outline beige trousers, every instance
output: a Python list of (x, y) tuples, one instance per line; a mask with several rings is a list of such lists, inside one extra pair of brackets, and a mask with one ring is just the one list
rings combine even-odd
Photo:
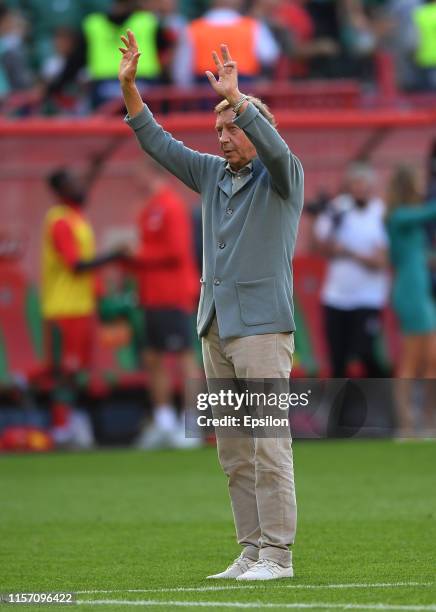
[[(225, 437), (217, 434), (217, 444), (219, 461), (227, 477), (238, 542), (244, 547), (243, 555), (251, 559), (270, 559), (284, 566), (291, 565), (291, 553), (288, 547), (294, 543), (296, 528), (296, 506), (291, 437), (258, 438), (248, 437)], [(215, 316), (206, 336), (202, 340), (203, 359), (207, 379), (232, 378), (263, 379), (289, 378), (294, 347), (293, 334), (287, 333), (268, 334), (220, 340)]]

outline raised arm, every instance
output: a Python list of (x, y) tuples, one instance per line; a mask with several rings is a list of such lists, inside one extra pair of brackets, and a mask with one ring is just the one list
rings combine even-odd
[(135, 81), (140, 54), (134, 34), (129, 29), (126, 36), (121, 37), (126, 48), (120, 48), (122, 56), (119, 72), (119, 78), (124, 99), (128, 114), (126, 121), (134, 130), (140, 145), (144, 151), (193, 190), (197, 192), (201, 192), (201, 177), (207, 174), (211, 167), (221, 160), (218, 157), (197, 152), (187, 147), (181, 142), (175, 139), (156, 122), (151, 112), (144, 103), (138, 90)]
[(269, 172), (273, 186), (283, 198), (288, 198), (294, 189), (299, 188), (303, 180), (303, 170), (300, 162), (291, 152), (288, 146), (273, 125), (266, 120), (255, 106), (248, 101), (238, 89), (237, 63), (232, 60), (228, 47), (225, 44), (221, 45), (222, 62), (216, 52), (213, 53), (213, 59), (215, 63), (218, 75), (218, 81), (210, 70), (206, 72), (209, 82), (218, 95), (226, 99), (234, 110), (236, 115), (234, 122), (238, 127), (244, 131), (255, 147), (259, 158)]
[(132, 31), (128, 30), (127, 36), (121, 36), (121, 39), (125, 46), (119, 48), (122, 55), (119, 70), (119, 80), (127, 111), (130, 118), (133, 118), (140, 114), (143, 109), (144, 105), (143, 101), (136, 86), (135, 82), (139, 59), (141, 55), (139, 51), (136, 39)]
[(304, 179), (302, 166), (297, 157), (293, 155), (288, 146), (273, 125), (267, 121), (253, 104), (248, 103), (246, 109), (234, 119), (234, 123), (245, 132), (247, 136), (255, 146), (258, 156), (270, 174), (272, 184), (278, 193), (284, 198), (288, 198), (293, 191), (300, 188)]

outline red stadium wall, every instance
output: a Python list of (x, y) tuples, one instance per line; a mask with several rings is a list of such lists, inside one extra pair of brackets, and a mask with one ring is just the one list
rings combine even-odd
[[(119, 117), (80, 120), (40, 119), (0, 122), (0, 188), (0, 331), (5, 329), (3, 341), (15, 351), (8, 350), (9, 365), (14, 369), (27, 360), (33, 363), (39, 357), (28, 350), (29, 338), (21, 340), (20, 320), (24, 322), (26, 314), (23, 309), (19, 317), (10, 302), (5, 274), (6, 269), (10, 282), (11, 266), (17, 271), (17, 284), (23, 303), (25, 283), (38, 284), (41, 226), (46, 210), (54, 200), (45, 182), (45, 177), (57, 167), (65, 165), (79, 170), (86, 169), (86, 160), (112, 146), (113, 150), (90, 194), (88, 213), (95, 228), (100, 249), (131, 240), (135, 232), (135, 221), (141, 201), (141, 194), (134, 182), (134, 174), (144, 157), (130, 130)], [(365, 158), (372, 162), (379, 175), (381, 192), (395, 164), (406, 161), (424, 171), (430, 145), (436, 137), (436, 113), (424, 111), (333, 112), (327, 113), (298, 113), (280, 112), (277, 117), (282, 135), (302, 161), (305, 171), (306, 200), (310, 200), (322, 189), (335, 194), (340, 187), (345, 167), (350, 161)], [(308, 355), (304, 369), (310, 371), (307, 363), (313, 360), (317, 363), (314, 371), (325, 372), (327, 367), (322, 335), (313, 331), (319, 327), (318, 297), (320, 280), (316, 274), (316, 283), (309, 282), (310, 272), (303, 258), (296, 262), (296, 299), (306, 319)], [(174, 115), (164, 119), (163, 126), (188, 145), (201, 151), (219, 153), (212, 115)], [(297, 247), (297, 255), (304, 256), (307, 251), (307, 240), (310, 217), (303, 217)], [(171, 177), (191, 207), (198, 204), (199, 197)], [(395, 328), (390, 317), (387, 327), (391, 354), (395, 354), (396, 341)], [(26, 301), (35, 298), (26, 294)]]
[[(0, 254), (12, 240), (20, 245), (23, 269), (33, 279), (37, 278), (38, 270), (41, 224), (46, 210), (53, 200), (44, 179), (55, 168), (62, 164), (84, 169), (88, 157), (103, 150), (115, 141), (115, 149), (91, 193), (88, 211), (95, 228), (99, 245), (104, 248), (119, 237), (130, 236), (134, 228), (140, 194), (133, 184), (132, 175), (136, 162), (141, 160), (141, 153), (128, 127), (124, 125), (122, 119), (99, 118), (82, 120), (48, 119), (34, 119), (14, 121), (0, 121), (0, 179), (1, 193), (0, 216)], [(391, 170), (397, 163), (406, 161), (424, 170), (426, 157), (430, 144), (436, 137), (436, 113), (425, 111), (380, 111), (376, 112), (348, 111), (333, 113), (310, 112), (306, 113), (278, 112), (279, 125), (282, 135), (302, 161), (305, 171), (306, 200), (312, 199), (322, 188), (334, 194), (339, 188), (346, 163), (367, 156), (378, 171), (382, 190)], [(174, 115), (164, 120), (164, 126), (186, 144), (201, 151), (219, 153), (213, 126), (213, 115)], [(190, 206), (198, 202), (197, 196), (176, 182)], [(298, 248), (299, 253), (305, 251), (305, 221), (303, 221)]]

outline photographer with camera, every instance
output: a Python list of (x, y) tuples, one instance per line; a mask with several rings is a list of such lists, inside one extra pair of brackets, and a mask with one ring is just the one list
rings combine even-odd
[(375, 193), (375, 178), (373, 170), (364, 164), (353, 164), (347, 172), (344, 192), (320, 207), (313, 207), (308, 211), (317, 216), (313, 226), (314, 245), (317, 251), (327, 258), (329, 262), (322, 292), (325, 331), (328, 345), (332, 378), (346, 378), (348, 361), (356, 358), (364, 365), (366, 377), (381, 377), (386, 375), (375, 354), (375, 343), (381, 327), (381, 313), (388, 296), (387, 253), (387, 239), (384, 227), (384, 203)]

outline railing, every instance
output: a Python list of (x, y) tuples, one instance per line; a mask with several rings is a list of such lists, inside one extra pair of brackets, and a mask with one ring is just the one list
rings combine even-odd
[[(390, 54), (380, 50), (374, 55), (374, 66), (375, 78), (374, 89), (370, 92), (364, 90), (358, 80), (349, 79), (293, 81), (282, 76), (271, 81), (261, 80), (245, 86), (246, 90), (265, 101), (274, 111), (282, 109), (293, 110), (330, 110), (369, 108), (411, 109), (416, 108), (434, 108), (436, 104), (436, 93), (413, 93), (400, 91), (396, 82), (394, 61)], [(210, 110), (216, 104), (216, 93), (206, 84), (183, 88), (170, 85), (154, 85), (143, 89), (141, 93), (153, 112), (165, 114), (185, 112), (204, 112)], [(4, 116), (11, 115), (31, 116), (42, 114), (44, 101), (39, 90), (36, 88), (30, 91), (14, 93), (0, 100), (0, 111)], [(121, 96), (104, 104), (90, 115), (112, 116), (125, 112)], [(58, 94), (57, 99), (67, 115), (74, 114), (75, 100), (66, 96)]]
[[(351, 80), (336, 80), (338, 81), (278, 82), (257, 82), (246, 86), (249, 93), (261, 98), (274, 109), (290, 109), (357, 108), (361, 102), (361, 93), (359, 84)], [(176, 112), (203, 112), (211, 109), (217, 102), (216, 95), (209, 85), (199, 85), (188, 88), (182, 88), (169, 85), (163, 86), (151, 86), (142, 89), (141, 93), (153, 112), (168, 114)], [(19, 113), (26, 115), (40, 114), (43, 101), (36, 91), (16, 93), (0, 102), (0, 109), (4, 115)], [(123, 112), (124, 107), (121, 95), (118, 99), (111, 100), (100, 107), (92, 114), (99, 115), (115, 115)]]
[[(329, 110), (308, 110), (291, 112), (279, 109), (275, 114), (281, 129), (290, 130), (355, 129), (376, 129), (385, 127), (398, 128), (436, 126), (436, 108), (413, 110), (409, 109)], [(34, 117), (15, 119), (0, 119), (0, 136), (23, 138), (34, 136), (111, 136), (121, 136), (129, 133), (129, 128), (116, 116), (95, 115), (87, 118), (56, 117), (58, 118)], [(197, 112), (176, 113), (160, 118), (165, 129), (172, 131), (187, 131), (195, 133), (211, 129), (211, 118), (209, 114)]]

